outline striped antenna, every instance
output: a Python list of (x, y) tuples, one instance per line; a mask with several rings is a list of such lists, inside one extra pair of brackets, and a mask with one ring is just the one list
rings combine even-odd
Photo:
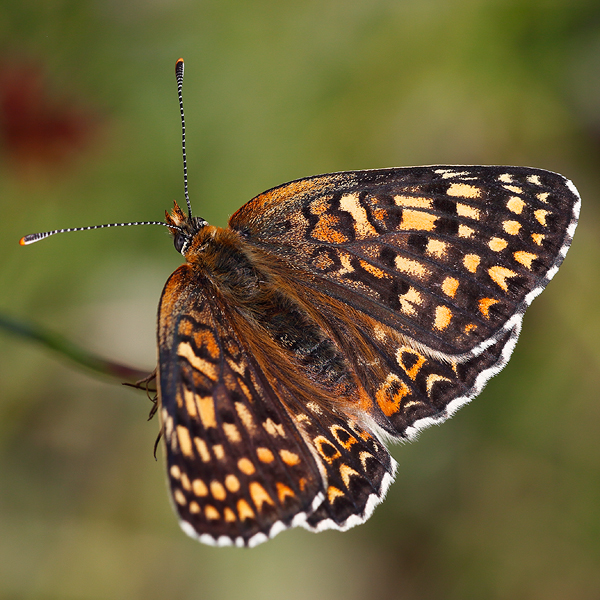
[[(79, 231), (84, 231), (114, 227), (145, 225), (158, 225), (168, 227), (169, 229), (179, 231), (185, 235), (183, 228), (163, 222), (153, 221), (136, 222), (115, 223), (73, 228), (66, 228), (45, 232), (26, 235), (19, 240), (20, 245), (26, 246), (56, 234)], [(182, 127), (182, 141), (184, 176), (184, 187), (185, 197), (188, 209), (188, 215), (191, 220), (192, 214), (188, 191), (186, 154), (185, 143), (185, 124), (183, 107), (182, 90), (184, 70), (184, 60), (181, 58), (176, 61), (176, 75)]]
[(26, 235), (19, 240), (20, 245), (25, 246), (36, 242), (56, 234), (79, 231), (85, 231), (104, 228), (128, 226), (147, 225), (159, 225), (168, 227), (183, 232), (181, 228), (163, 222), (151, 221), (146, 221), (142, 222), (137, 222), (115, 223), (90, 226), (73, 228), (66, 228), (45, 232)]
[(189, 197), (188, 189), (187, 172), (186, 147), (185, 144), (185, 123), (183, 102), (182, 93), (182, 89), (184, 73), (184, 62), (183, 58), (179, 58), (176, 62), (175, 68), (178, 92), (182, 130), (182, 145), (183, 161), (184, 183), (184, 191), (188, 212), (188, 216), (191, 220), (192, 214), (191, 203)]

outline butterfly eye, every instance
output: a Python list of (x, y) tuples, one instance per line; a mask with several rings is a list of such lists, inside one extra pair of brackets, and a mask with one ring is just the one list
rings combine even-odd
[(178, 252), (183, 254), (183, 251), (188, 244), (189, 240), (189, 236), (179, 233), (177, 233), (174, 238), (174, 246), (177, 251)]

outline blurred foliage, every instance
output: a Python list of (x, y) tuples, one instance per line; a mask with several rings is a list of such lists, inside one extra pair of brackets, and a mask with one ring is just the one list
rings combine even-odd
[(148, 389), (145, 383), (150, 380), (152, 374), (104, 359), (71, 342), (65, 337), (43, 328), (29, 321), (22, 321), (0, 314), (0, 329), (5, 333), (10, 333), (24, 340), (38, 344), (48, 350), (56, 352), (58, 357), (70, 360), (72, 366), (87, 369), (90, 373), (105, 379), (109, 379), (139, 389)]
[(592, 0), (336, 0), (314, 1), (54, 0), (43, 2), (2, 0), (0, 7), (0, 83), (21, 72), (23, 102), (8, 101), (9, 84), (0, 84), (0, 253), (0, 313), (50, 328), (91, 352), (149, 371), (155, 362), (155, 311), (162, 285), (181, 259), (161, 228), (124, 228), (60, 236), (24, 249), (16, 243), (26, 233), (64, 227), (157, 218), (182, 194), (179, 121), (173, 67), (179, 55), (186, 59), (185, 99), (191, 196), (195, 212), (217, 226), (254, 194), (294, 178), (330, 171), (435, 163), (524, 164), (558, 171), (575, 181), (583, 198), (582, 218), (574, 243), (561, 272), (529, 311), (513, 360), (475, 402), (442, 427), (424, 432), (417, 443), (392, 449), (400, 470), (387, 498), (368, 523), (347, 533), (291, 531), (251, 551), (208, 548), (190, 540), (179, 529), (167, 499), (162, 468), (151, 456), (158, 423), (145, 421), (149, 405), (143, 393), (100, 382), (64, 366), (40, 348), (0, 332), (0, 597), (49, 599), (259, 598), (548, 599), (591, 600), (600, 597), (600, 369), (599, 253), (600, 125), (600, 4)]

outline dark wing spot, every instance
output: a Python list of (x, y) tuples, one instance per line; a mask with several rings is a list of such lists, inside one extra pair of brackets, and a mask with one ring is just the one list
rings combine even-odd
[(433, 199), (433, 205), (434, 209), (447, 214), (456, 214), (456, 202), (446, 197), (437, 197)]
[(423, 254), (427, 248), (428, 240), (427, 236), (420, 234), (411, 234), (408, 238), (408, 245), (413, 249)]
[(458, 233), (459, 224), (458, 221), (452, 218), (445, 217), (441, 217), (437, 219), (435, 229), (438, 234), (449, 235), (456, 236)]

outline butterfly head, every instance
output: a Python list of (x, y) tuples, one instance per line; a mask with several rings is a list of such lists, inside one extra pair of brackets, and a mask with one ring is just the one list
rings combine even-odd
[(194, 236), (205, 227), (208, 225), (207, 221), (199, 217), (188, 216), (182, 211), (178, 204), (174, 200), (174, 206), (171, 212), (166, 211), (165, 214), (166, 223), (173, 236), (174, 245), (177, 251), (184, 255), (189, 247)]

